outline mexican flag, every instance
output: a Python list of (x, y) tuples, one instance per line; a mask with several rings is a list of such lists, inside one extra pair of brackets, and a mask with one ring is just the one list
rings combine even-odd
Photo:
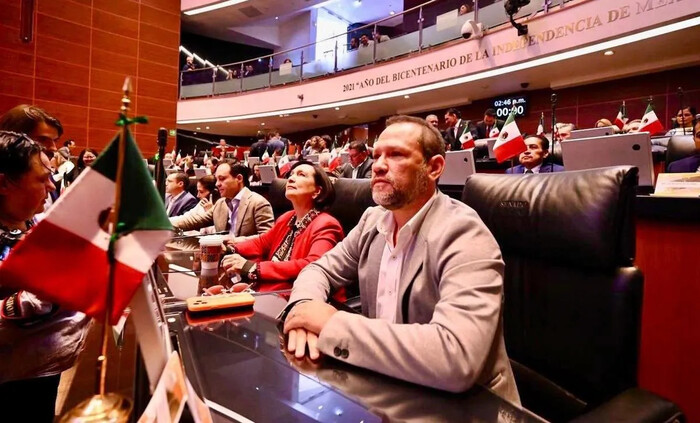
[(277, 165), (278, 165), (279, 175), (281, 176), (286, 174), (290, 169), (292, 165), (288, 156), (286, 146), (282, 153), (281, 157)]
[(536, 135), (543, 135), (545, 134), (544, 123), (544, 113), (541, 113), (541, 115), (537, 129)]
[(664, 131), (664, 128), (662, 124), (658, 119), (654, 111), (653, 107), (650, 102), (646, 110), (644, 115), (642, 118), (642, 122), (638, 132), (648, 132), (652, 135)]
[(494, 126), (490, 131), (489, 134), (489, 138), (497, 138), (500, 132), (499, 128), (495, 125)]
[(623, 101), (621, 106), (620, 107), (617, 115), (613, 123), (621, 129), (622, 129), (627, 122), (628, 120), (626, 113), (626, 108), (625, 101)]
[(460, 141), (462, 149), (464, 150), (475, 147), (475, 142), (472, 133), (466, 127), (463, 133), (460, 137)]
[(502, 162), (518, 155), (527, 150), (526, 144), (515, 121), (514, 114), (515, 109), (513, 109), (509, 115), (499, 136), (494, 146), (493, 150), (498, 163)]
[[(12, 251), (8, 258), (0, 267), (0, 276), (3, 286), (30, 291), (40, 298), (57, 304), (69, 310), (81, 311), (100, 320), (104, 318), (110, 264), (108, 254), (110, 244), (109, 217), (115, 198), (119, 137), (117, 136), (91, 166), (87, 168), (53, 206), (45, 217)], [(118, 218), (118, 238), (114, 241), (115, 279), (111, 324), (116, 323), (154, 260), (171, 236), (171, 227), (165, 209), (139, 151), (128, 131), (125, 137), (126, 147), (120, 210)]]

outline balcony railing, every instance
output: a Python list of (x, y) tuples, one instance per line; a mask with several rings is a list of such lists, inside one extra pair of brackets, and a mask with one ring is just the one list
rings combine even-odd
[[(241, 62), (180, 72), (180, 99), (237, 93), (290, 84), (325, 76), (415, 53), (462, 37), (461, 29), (465, 22), (471, 19), (482, 24), (485, 31), (509, 22), (509, 17), (504, 10), (504, 1), (478, 0), (475, 4), (470, 1), (462, 2), (467, 8), (466, 13), (454, 4), (463, 4), (452, 0), (431, 0), (418, 6), (336, 36), (310, 44)], [(522, 8), (514, 15), (515, 19), (538, 13), (549, 13), (553, 8), (564, 7), (564, 3), (571, 0), (532, 0), (529, 5)], [(385, 36), (383, 28), (394, 28), (393, 37), (379, 37), (379, 42), (372, 40), (372, 34), (378, 33)], [(369, 39), (367, 45), (362, 45), (361, 40), (363, 35)], [(353, 38), (359, 41), (357, 47), (351, 42)]]

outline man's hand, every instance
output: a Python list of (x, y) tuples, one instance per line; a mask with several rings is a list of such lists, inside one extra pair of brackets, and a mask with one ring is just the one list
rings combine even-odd
[(294, 306), (291, 310), (285, 321), (284, 328), (284, 333), (287, 333), (294, 329), (304, 329), (315, 334), (320, 334), (323, 328), (335, 312), (339, 311), (332, 306), (322, 301), (314, 300), (301, 303)]
[(317, 347), (318, 339), (318, 335), (300, 328), (292, 329), (288, 332), (288, 338), (286, 347), (290, 354), (294, 354), (297, 359), (302, 359), (305, 355), (307, 347), (308, 346), (310, 360), (316, 360), (320, 357), (320, 353)]
[(231, 254), (224, 257), (222, 261), (222, 266), (226, 273), (230, 275), (234, 273), (240, 273), (240, 272), (247, 260), (238, 254)]

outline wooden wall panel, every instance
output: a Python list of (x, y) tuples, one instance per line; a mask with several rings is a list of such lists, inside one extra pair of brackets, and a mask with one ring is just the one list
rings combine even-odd
[(88, 146), (99, 150), (110, 142), (117, 130), (115, 124), (121, 103), (121, 90), (125, 76), (131, 76), (134, 88), (132, 95), (132, 112), (149, 115), (153, 123), (135, 128), (136, 140), (145, 154), (152, 155), (156, 150), (155, 137), (159, 127), (174, 128), (177, 103), (178, 54), (180, 23), (180, 0), (37, 0), (33, 43), (22, 43), (19, 38), (20, 3), (16, 0), (0, 0), (0, 56), (4, 58), (0, 63), (0, 114), (19, 104), (36, 104), (61, 120), (65, 129), (63, 140), (73, 138), (80, 150)]

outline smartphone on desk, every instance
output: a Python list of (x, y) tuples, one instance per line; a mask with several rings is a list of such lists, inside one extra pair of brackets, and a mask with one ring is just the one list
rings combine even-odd
[(205, 296), (191, 297), (186, 300), (188, 310), (193, 313), (238, 308), (254, 306), (255, 297), (249, 293), (245, 292), (235, 293), (211, 296)]

